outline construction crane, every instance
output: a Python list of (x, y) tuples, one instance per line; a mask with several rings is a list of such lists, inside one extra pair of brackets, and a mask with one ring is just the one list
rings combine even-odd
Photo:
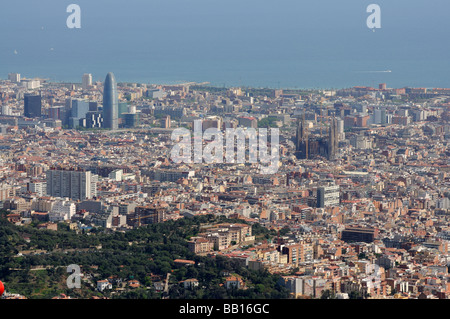
[(154, 217), (154, 215), (149, 215), (145, 216), (139, 216), (136, 218), (130, 218), (131, 222), (132, 221), (137, 219), (138, 221), (138, 227), (142, 226), (141, 225), (141, 219), (149, 218), (150, 217)]

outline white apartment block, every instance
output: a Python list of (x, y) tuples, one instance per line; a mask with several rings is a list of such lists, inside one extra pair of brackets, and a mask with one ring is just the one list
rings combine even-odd
[(32, 192), (30, 193), (35, 193), (39, 196), (41, 197), (46, 195), (47, 192), (46, 187), (46, 183), (44, 182), (37, 182), (35, 183), (28, 183), (28, 191)]
[(61, 201), (56, 201), (53, 205), (51, 210), (49, 213), (49, 221), (52, 222), (58, 222), (66, 220), (69, 220), (75, 215), (76, 211), (76, 206), (73, 202), (65, 200), (59, 200)]

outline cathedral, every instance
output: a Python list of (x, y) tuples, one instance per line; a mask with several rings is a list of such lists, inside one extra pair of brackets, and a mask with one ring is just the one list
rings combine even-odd
[(302, 118), (299, 122), (297, 127), (295, 141), (296, 150), (295, 155), (298, 159), (312, 159), (320, 157), (324, 157), (328, 160), (333, 160), (336, 158), (339, 140), (338, 137), (338, 130), (337, 121), (334, 117), (331, 121), (328, 132), (328, 135), (313, 136), (309, 134), (305, 119), (305, 115), (303, 114)]

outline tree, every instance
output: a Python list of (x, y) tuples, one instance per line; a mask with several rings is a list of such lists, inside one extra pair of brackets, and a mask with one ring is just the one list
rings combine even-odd
[(358, 291), (351, 291), (349, 294), (349, 299), (363, 299), (363, 298), (360, 292)]
[(322, 292), (321, 299), (336, 299), (335, 292), (333, 291), (331, 291), (327, 289)]
[(358, 255), (358, 259), (367, 259), (367, 257), (365, 253), (361, 253)]
[[(65, 230), (51, 231), (41, 230), (28, 226), (17, 226), (0, 217), (0, 277), (9, 283), (8, 290), (23, 294), (28, 297), (40, 298), (64, 291), (60, 287), (65, 285), (67, 265), (76, 264), (81, 266), (83, 274), (93, 276), (93, 282), (113, 276), (126, 280), (132, 276), (147, 287), (152, 285), (150, 274), (157, 274), (164, 280), (167, 273), (173, 273), (169, 280), (176, 286), (179, 281), (194, 278), (200, 280), (200, 288), (186, 293), (182, 287), (173, 295), (182, 298), (250, 298), (287, 298), (289, 295), (285, 288), (276, 283), (280, 276), (271, 274), (266, 271), (255, 271), (245, 268), (236, 260), (223, 256), (208, 257), (196, 255), (189, 251), (187, 245), (187, 238), (198, 233), (202, 224), (211, 224), (219, 221), (236, 223), (237, 219), (217, 218), (211, 214), (192, 218), (150, 225), (122, 233), (106, 231), (99, 227), (97, 231), (86, 234), (76, 234), (72, 231)], [(242, 277), (250, 285), (248, 290), (227, 290), (222, 287), (224, 270)], [(118, 296), (112, 295), (116, 298), (160, 298), (160, 294), (153, 291), (138, 290)], [(15, 257), (19, 246), (35, 249), (46, 249), (50, 252), (40, 255)], [(196, 261), (196, 266), (176, 266), (173, 261), (177, 258)], [(34, 279), (37, 272), (29, 272), (30, 268), (36, 265), (50, 266), (50, 270), (41, 272), (38, 278)], [(93, 287), (87, 285), (83, 290), (82, 297), (87, 298), (98, 294)], [(270, 234), (269, 230), (259, 225), (253, 227), (262, 233)], [(75, 252), (61, 252), (54, 249), (57, 247), (66, 249), (76, 249)], [(31, 238), (30, 244), (24, 241), (23, 233)], [(100, 244), (103, 246), (101, 250), (91, 248)], [(23, 269), (20, 271), (13, 271), (9, 269)], [(85, 251), (78, 248), (90, 248)]]

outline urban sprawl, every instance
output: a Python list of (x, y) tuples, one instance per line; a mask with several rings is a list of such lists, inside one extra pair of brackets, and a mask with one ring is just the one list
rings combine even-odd
[[(270, 89), (239, 87), (230, 88), (210, 86), (206, 83), (187, 83), (175, 85), (155, 85), (121, 82), (110, 72), (104, 81), (94, 83), (90, 74), (83, 75), (80, 83), (53, 83), (43, 79), (26, 79), (15, 73), (0, 82), (0, 202), (8, 222), (23, 226), (34, 224), (37, 228), (57, 231), (63, 224), (75, 232), (87, 232), (92, 229), (106, 229), (111, 232), (125, 232), (152, 224), (204, 215), (224, 216), (241, 222), (206, 225), (197, 235), (186, 240), (187, 247), (195, 254), (211, 257), (221, 255), (240, 262), (251, 270), (265, 270), (280, 276), (279, 283), (288, 290), (292, 298), (322, 298), (325, 293), (340, 299), (351, 298), (356, 293), (367, 298), (430, 299), (448, 299), (450, 294), (449, 256), (450, 224), (450, 88), (421, 88), (357, 87), (335, 90)], [(177, 141), (172, 138), (172, 132), (179, 127), (193, 131), (195, 121), (202, 121), (202, 130), (236, 128), (246, 129), (279, 128), (279, 162), (275, 174), (260, 174), (260, 163), (174, 163), (170, 154)], [(228, 276), (223, 284), (227, 288), (246, 289), (248, 283), (238, 276)], [(255, 223), (273, 232), (274, 236), (260, 239), (251, 232)], [(99, 292), (112, 288), (111, 279), (103, 278), (94, 283)], [(183, 282), (186, 289), (199, 284), (195, 277)], [(2, 298), (21, 298), (20, 291)], [(193, 261), (177, 260), (189, 267)], [(205, 146), (212, 142), (206, 139), (201, 142)]]

